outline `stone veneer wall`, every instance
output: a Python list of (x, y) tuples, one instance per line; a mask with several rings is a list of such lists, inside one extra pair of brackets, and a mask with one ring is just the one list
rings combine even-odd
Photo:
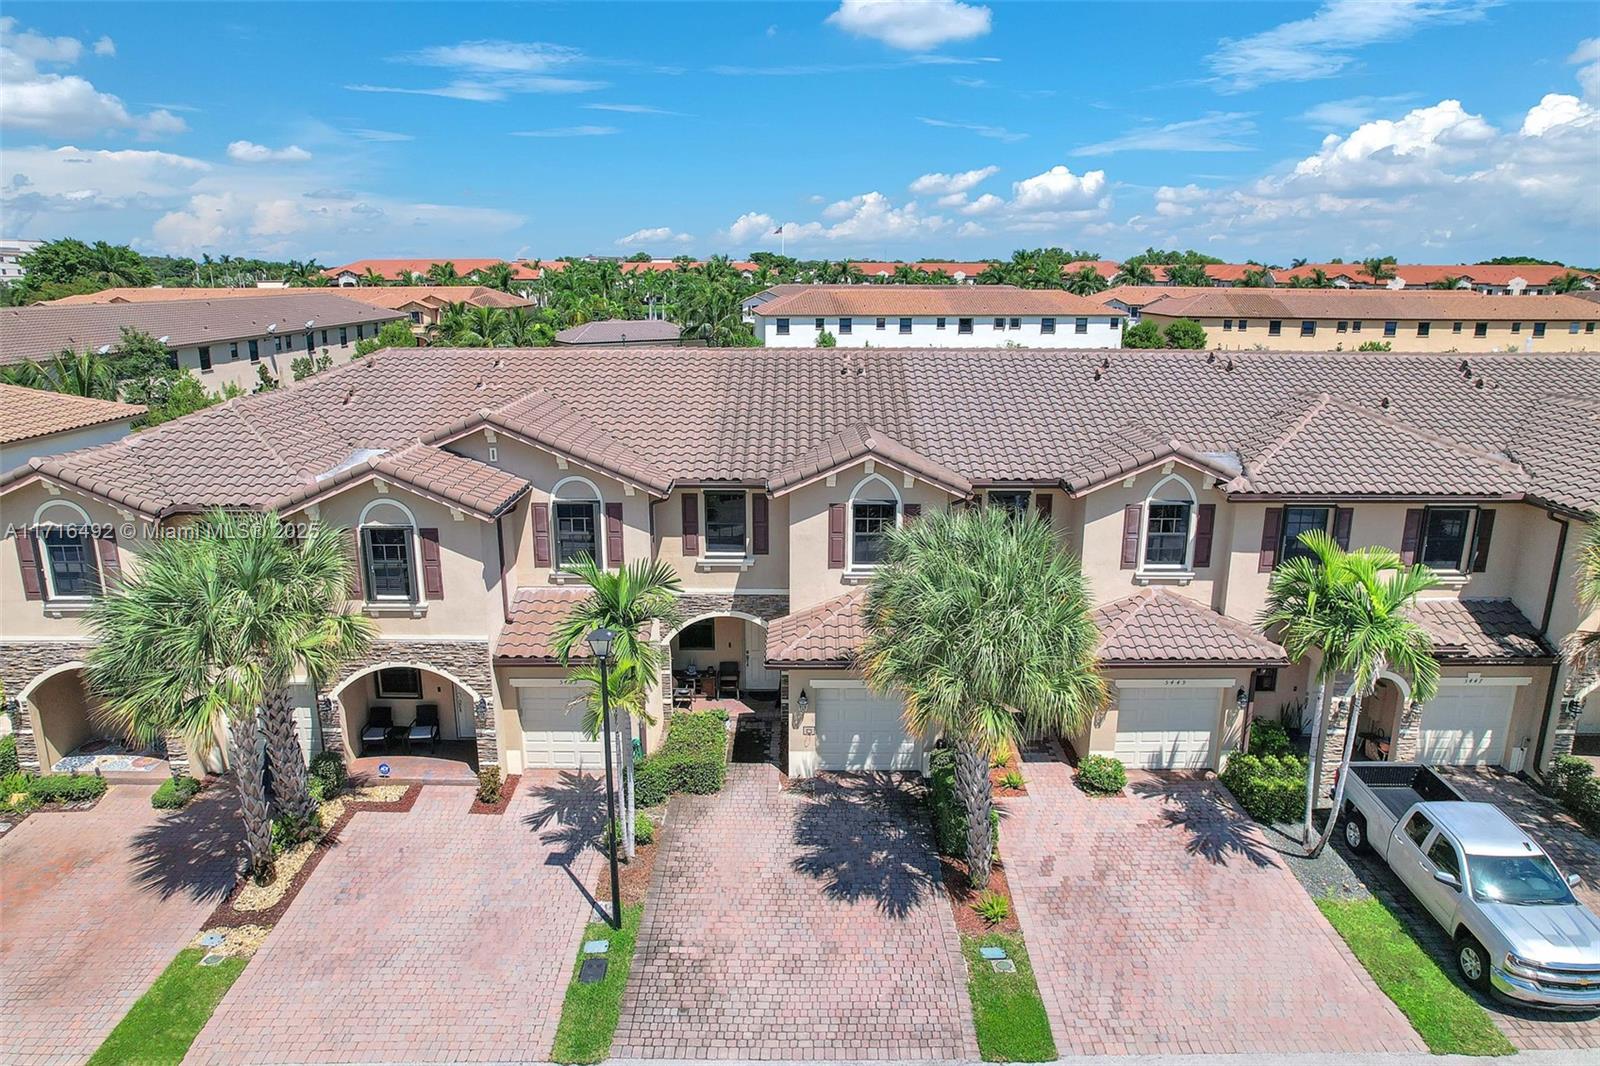
[(340, 719), (342, 708), (328, 695), (346, 682), (381, 664), (389, 663), (417, 667), (458, 679), (473, 690), (476, 700), (474, 708), (475, 728), (480, 769), (499, 765), (491, 649), (488, 641), (405, 640), (382, 639), (373, 641), (367, 655), (344, 665), (337, 679), (327, 684), (317, 699), (317, 713), (323, 747), (346, 756)]
[[(689, 593), (679, 596), (678, 607), (682, 619), (692, 619), (707, 615), (739, 613), (759, 618), (768, 623), (789, 613), (789, 598), (787, 594), (741, 594), (736, 593)], [(671, 651), (670, 638), (658, 644), (661, 666), (658, 683), (660, 720), (664, 722), (673, 709), (672, 698)]]
[[(1322, 763), (1320, 775), (1320, 799), (1331, 799), (1334, 790), (1336, 773), (1342, 758), (1352, 699), (1339, 695), (1333, 698), (1327, 728), (1322, 739)], [(1413, 701), (1406, 701), (1400, 712), (1392, 744), (1390, 762), (1413, 762), (1418, 758), (1421, 707)], [(1341, 680), (1335, 687), (1336, 692), (1349, 688), (1348, 680)]]

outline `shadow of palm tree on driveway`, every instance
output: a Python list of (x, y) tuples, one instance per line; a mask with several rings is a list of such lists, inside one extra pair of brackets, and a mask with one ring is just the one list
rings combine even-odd
[(222, 900), (233, 889), (244, 856), (243, 831), (236, 793), (229, 779), (216, 779), (183, 809), (161, 814), (155, 822), (139, 830), (131, 840), (130, 861), (134, 868), (134, 882), (142, 888), (157, 892), (164, 899), (185, 893), (197, 901)]
[(601, 850), (606, 824), (605, 783), (602, 777), (564, 770), (555, 784), (530, 787), (528, 791), (542, 802), (543, 806), (524, 817), (524, 824), (539, 835), (540, 841), (555, 849), (550, 861), (569, 865), (587, 847)]
[(1136, 796), (1161, 800), (1160, 820), (1165, 827), (1182, 830), (1190, 835), (1185, 850), (1216, 865), (1227, 865), (1231, 856), (1242, 857), (1261, 869), (1275, 865), (1272, 848), (1267, 845), (1252, 821), (1235, 807), (1217, 782), (1186, 777), (1143, 773), (1129, 786)]
[(811, 799), (802, 800), (794, 827), (794, 844), (799, 853), (792, 861), (793, 870), (820, 881), (826, 897), (848, 903), (870, 900), (888, 917), (903, 918), (937, 890), (939, 873), (923, 799), (915, 787), (889, 775), (869, 774), (849, 776), (820, 776), (810, 791)]

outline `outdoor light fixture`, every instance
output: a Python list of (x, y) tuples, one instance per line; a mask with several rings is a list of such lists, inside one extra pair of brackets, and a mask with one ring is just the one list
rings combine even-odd
[(1248, 699), (1248, 695), (1246, 691), (1242, 686), (1237, 690), (1236, 697), (1236, 701), (1238, 705), (1242, 706), (1246, 704)]
[(797, 700), (797, 706), (799, 710), (803, 712), (807, 710), (809, 705), (809, 696), (803, 688)]
[(591, 632), (586, 639), (590, 649), (597, 660), (608, 660), (611, 654), (612, 646), (615, 638), (612, 630), (601, 628)]

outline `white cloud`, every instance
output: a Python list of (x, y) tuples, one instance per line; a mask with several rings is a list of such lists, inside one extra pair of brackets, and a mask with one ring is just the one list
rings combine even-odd
[(344, 85), (347, 90), (359, 92), (430, 96), (478, 102), (497, 102), (507, 99), (515, 93), (579, 93), (593, 91), (606, 87), (607, 82), (537, 76), (487, 81), (458, 80), (443, 86), (412, 88), (361, 83)]
[(1089, 171), (1079, 176), (1063, 165), (1056, 165), (1043, 173), (1013, 184), (1012, 206), (1023, 211), (1077, 209), (1093, 206), (1106, 192), (1106, 176), (1103, 170)]
[(1003, 198), (993, 194), (986, 193), (961, 209), (964, 214), (975, 215), (990, 213), (995, 211), (1004, 206), (1005, 202)]
[(1581, 41), (1573, 53), (1567, 59), (1568, 64), (1581, 64), (1577, 77), (1586, 98), (1592, 101), (1600, 101), (1600, 36)]
[[(72, 37), (47, 37), (19, 28), (15, 18), (0, 18), (0, 127), (67, 137), (129, 130), (141, 139), (151, 139), (186, 131), (186, 123), (165, 108), (139, 114), (130, 111), (119, 97), (97, 90), (92, 83), (77, 75), (41, 70), (41, 66), (69, 67), (80, 61), (84, 51), (82, 42)], [(110, 40), (104, 38), (93, 47), (97, 55), (114, 55), (100, 48)]]
[(964, 4), (954, 0), (843, 0), (838, 10), (827, 17), (826, 22), (854, 35), (878, 40), (892, 47), (909, 51), (922, 51), (953, 41), (969, 40), (990, 33), (992, 12), (987, 7)]
[(1193, 204), (1204, 199), (1207, 191), (1192, 183), (1181, 187), (1162, 186), (1157, 189), (1155, 196), (1155, 209), (1158, 215), (1169, 218), (1182, 217), (1192, 214), (1194, 210)]
[(1308, 18), (1295, 20), (1247, 37), (1222, 40), (1207, 60), (1223, 91), (1242, 91), (1277, 82), (1314, 80), (1334, 76), (1356, 63), (1355, 51), (1365, 46), (1402, 40), (1431, 25), (1445, 25), (1479, 19), (1492, 0), (1327, 0), (1320, 9)]
[(1366, 95), (1323, 102), (1307, 109), (1299, 117), (1313, 128), (1330, 132), (1359, 125), (1377, 117), (1381, 111), (1390, 110), (1416, 101), (1416, 93), (1404, 93), (1384, 96)]
[(559, 127), (534, 130), (512, 131), (511, 136), (538, 138), (563, 138), (608, 136), (621, 132), (617, 127), (594, 125), (575, 125), (577, 126)]
[(607, 87), (603, 81), (551, 75), (552, 71), (583, 62), (586, 57), (576, 48), (542, 42), (518, 42), (499, 40), (479, 40), (427, 47), (390, 58), (399, 63), (447, 69), (456, 73), (447, 84), (440, 86), (408, 87), (366, 83), (346, 84), (347, 91), (431, 96), (478, 102), (498, 102), (520, 93), (582, 93)]
[(1526, 115), (1520, 130), (1521, 136), (1537, 138), (1560, 128), (1587, 129), (1596, 126), (1600, 111), (1574, 96), (1552, 93), (1545, 96)]
[(987, 138), (995, 139), (1007, 143), (1013, 143), (1026, 139), (1029, 134), (1012, 131), (1004, 127), (985, 124), (955, 121), (919, 116), (919, 121), (928, 126), (966, 130)]
[(930, 173), (920, 176), (910, 184), (909, 189), (915, 195), (933, 195), (944, 196), (967, 193), (1000, 170), (997, 166), (990, 165), (976, 169), (955, 173)]
[(457, 68), (484, 73), (538, 73), (576, 62), (583, 58), (583, 53), (575, 48), (542, 42), (516, 42), (501, 40), (478, 40), (449, 45), (430, 46), (401, 57), (404, 61), (449, 68)]
[(237, 162), (250, 163), (283, 162), (302, 162), (312, 158), (311, 153), (297, 145), (289, 145), (279, 149), (273, 149), (245, 140), (230, 142), (225, 152), (229, 158)]
[(407, 142), (415, 139), (414, 135), (406, 133), (367, 128), (353, 128), (346, 131), (360, 140), (377, 143), (386, 143)]
[(738, 217), (728, 228), (726, 235), (729, 242), (736, 244), (743, 244), (772, 234), (777, 227), (772, 215), (756, 212), (748, 212)]
[(1253, 147), (1243, 142), (1255, 133), (1256, 127), (1251, 114), (1242, 112), (1214, 112), (1197, 119), (1139, 128), (1112, 139), (1083, 146), (1072, 151), (1072, 155), (1087, 156), (1105, 155), (1125, 151), (1197, 152), (1201, 153), (1254, 151)]
[(94, 42), (92, 51), (96, 56), (105, 57), (114, 57), (116, 54), (116, 47), (114, 41), (108, 36), (103, 35)]
[(680, 113), (649, 105), (624, 103), (592, 103), (583, 105), (584, 109), (621, 113), (655, 115), (676, 115)]
[(616, 245), (624, 247), (665, 243), (687, 244), (693, 241), (693, 236), (687, 233), (675, 232), (671, 227), (664, 226), (639, 229), (616, 240)]

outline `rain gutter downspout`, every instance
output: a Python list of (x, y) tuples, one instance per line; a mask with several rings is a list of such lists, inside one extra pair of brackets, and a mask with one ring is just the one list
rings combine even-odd
[[(1560, 524), (1554, 560), (1552, 565), (1545, 603), (1539, 627), (1540, 634), (1548, 641), (1548, 632), (1555, 600), (1558, 593), (1560, 574), (1570, 527), (1570, 520), (1547, 510), (1547, 519)], [(1534, 775), (1542, 779), (1543, 758), (1558, 694), (1558, 683), (1561, 667), (1559, 659), (1551, 666), (1540, 726), (1536, 739), (1532, 770)]]

